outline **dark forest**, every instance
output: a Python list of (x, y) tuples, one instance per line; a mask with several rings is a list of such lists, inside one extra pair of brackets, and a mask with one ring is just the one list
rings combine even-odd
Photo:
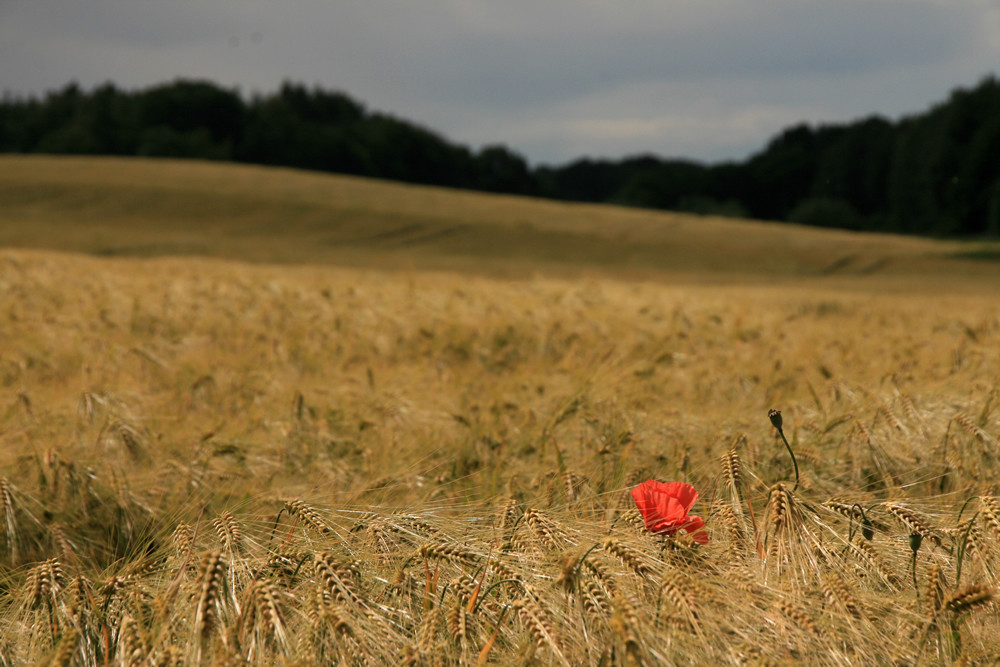
[(990, 76), (972, 88), (954, 90), (947, 100), (926, 111), (896, 120), (872, 117), (844, 124), (815, 126), (803, 124), (788, 128), (744, 161), (714, 164), (644, 155), (617, 160), (582, 158), (560, 166), (532, 166), (515, 151), (499, 144), (471, 150), (413, 122), (369, 109), (346, 94), (286, 82), (276, 93), (245, 98), (237, 92), (207, 82), (182, 80), (137, 91), (124, 91), (109, 83), (86, 92), (74, 83), (39, 98), (4, 97), (0, 102), (0, 152), (198, 158), (290, 167), (500, 193), (802, 223), (810, 225), (934, 236), (1000, 237), (1000, 82)]

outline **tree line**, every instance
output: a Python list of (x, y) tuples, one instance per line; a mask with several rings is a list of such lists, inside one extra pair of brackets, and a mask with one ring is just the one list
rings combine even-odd
[(970, 89), (956, 89), (947, 100), (924, 112), (893, 121), (876, 116), (845, 124), (812, 126), (803, 124), (786, 129), (746, 160), (714, 164), (644, 155), (617, 160), (580, 159), (560, 166), (530, 166), (522, 156), (500, 144), (472, 150), (414, 123), (369, 109), (348, 95), (286, 82), (275, 93), (244, 98), (236, 91), (207, 82), (181, 80), (136, 91), (124, 91), (109, 83), (86, 92), (73, 83), (40, 98), (4, 96), (0, 103), (0, 153), (94, 154), (196, 158), (292, 167), (484, 191), (793, 222), (822, 226), (928, 235), (1000, 236), (1000, 84), (992, 75)]

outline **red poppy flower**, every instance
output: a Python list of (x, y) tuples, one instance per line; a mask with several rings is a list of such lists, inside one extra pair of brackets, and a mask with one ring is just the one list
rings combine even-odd
[(709, 540), (707, 532), (702, 530), (706, 522), (700, 517), (687, 514), (700, 495), (692, 485), (680, 482), (663, 483), (653, 480), (648, 480), (632, 489), (631, 493), (643, 517), (647, 531), (659, 534), (673, 535), (682, 529), (689, 533), (693, 533), (692, 538), (700, 544), (707, 544)]

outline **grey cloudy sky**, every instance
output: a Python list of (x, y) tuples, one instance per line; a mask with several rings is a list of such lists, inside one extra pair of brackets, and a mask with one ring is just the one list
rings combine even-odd
[(205, 78), (247, 94), (274, 92), (284, 79), (346, 92), (373, 110), (391, 112), (474, 148), (502, 142), (534, 163), (561, 163), (584, 155), (617, 158), (638, 152), (711, 161), (740, 159), (763, 147), (769, 137), (795, 122), (841, 122), (876, 113), (892, 118), (925, 110), (959, 86), (970, 87), (1000, 68), (1000, 0), (991, 0), (432, 0), (0, 0), (0, 90), (16, 95), (39, 94), (75, 80), (88, 89), (107, 80), (130, 90), (179, 78)]

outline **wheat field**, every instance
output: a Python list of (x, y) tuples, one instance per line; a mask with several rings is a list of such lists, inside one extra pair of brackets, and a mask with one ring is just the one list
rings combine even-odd
[[(85, 208), (57, 184), (53, 162), (36, 167), (33, 197), (15, 187), (28, 171), (0, 168), (7, 248), (0, 248), (0, 663), (79, 665), (254, 664), (819, 664), (984, 664), (999, 658), (996, 570), (1000, 563), (1000, 409), (1000, 307), (993, 267), (955, 259), (953, 245), (888, 237), (871, 240), (745, 222), (764, 236), (770, 257), (751, 259), (731, 223), (712, 220), (695, 246), (714, 249), (716, 257), (629, 272), (595, 249), (543, 261), (506, 246), (482, 261), (489, 238), (457, 246), (367, 247), (353, 263), (277, 237), (262, 217), (253, 244), (232, 239), (229, 199), (198, 209), (205, 235), (170, 227), (151, 208), (114, 211), (121, 199), (106, 194)], [(347, 203), (389, 227), (402, 224), (400, 210), (437, 197), (426, 224), (466, 211), (468, 230), (507, 215), (558, 237), (564, 216), (585, 217), (591, 245), (611, 245), (602, 225), (625, 225), (641, 212), (584, 207), (458, 194), (332, 179), (328, 187), (389, 188), (369, 210), (361, 193)], [(708, 543), (647, 532), (629, 490), (646, 479), (689, 482), (701, 494), (692, 512), (705, 518)], [(669, 230), (697, 220), (652, 216), (642, 234), (670, 246)], [(809, 273), (805, 257), (822, 249), (847, 260), (837, 272)], [(286, 196), (320, 177), (271, 174)], [(154, 182), (177, 193), (198, 190), (170, 175), (171, 162)], [(94, 166), (64, 179), (110, 188)], [(280, 218), (288, 200), (258, 193)], [(788, 448), (767, 416), (779, 408)], [(225, 167), (193, 166), (225, 181)], [(419, 258), (400, 270), (398, 259), (409, 251)], [(733, 233), (712, 243), (712, 225)], [(730, 273), (706, 265), (730, 258)], [(199, 258), (183, 251), (200, 237)], [(194, 215), (187, 201), (170, 215)]]

